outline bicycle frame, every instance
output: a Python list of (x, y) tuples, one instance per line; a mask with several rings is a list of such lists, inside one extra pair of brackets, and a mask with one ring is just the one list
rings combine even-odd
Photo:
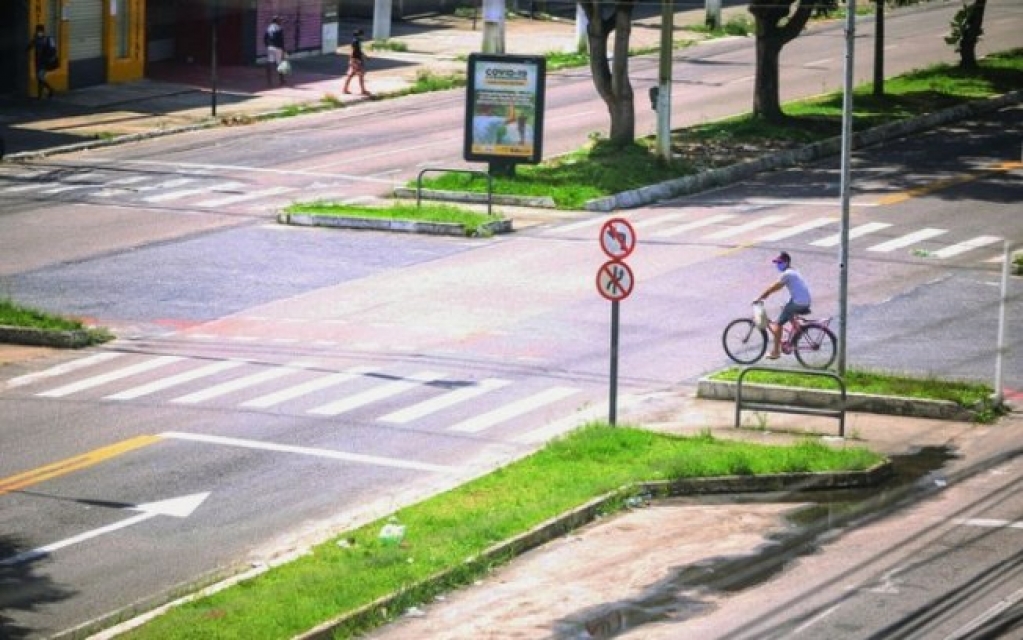
[[(782, 326), (782, 342), (781, 344), (783, 353), (790, 354), (793, 348), (792, 338), (796, 333), (805, 327), (811, 327), (815, 326), (828, 328), (833, 318), (829, 317), (822, 319), (812, 319), (797, 315), (793, 316), (796, 325), (794, 329), (791, 321)], [(821, 345), (821, 339), (816, 340), (810, 340), (814, 347), (819, 348)]]

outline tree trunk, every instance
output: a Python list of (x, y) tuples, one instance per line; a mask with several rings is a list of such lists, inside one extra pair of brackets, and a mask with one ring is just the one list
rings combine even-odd
[(969, 8), (967, 17), (964, 23), (960, 45), (960, 67), (969, 70), (975, 70), (978, 66), (976, 55), (976, 48), (983, 32), (982, 25), (987, 0), (976, 0)]
[[(620, 0), (614, 3), (611, 14), (607, 17), (603, 16), (601, 0), (588, 0), (582, 3), (587, 19), (587, 35), (590, 53), (590, 70), (596, 90), (608, 109), (610, 120), (609, 142), (614, 145), (624, 146), (634, 144), (635, 138), (634, 95), (628, 73), (628, 56), (634, 0)], [(613, 58), (608, 62), (608, 41), (612, 31), (615, 35)]]
[[(754, 15), (756, 26), (756, 71), (754, 93), (753, 115), (775, 123), (784, 120), (785, 116), (781, 109), (780, 97), (779, 69), (781, 49), (801, 33), (815, 8), (827, 0), (751, 0), (749, 10)], [(798, 3), (796, 10), (790, 14), (791, 7)]]

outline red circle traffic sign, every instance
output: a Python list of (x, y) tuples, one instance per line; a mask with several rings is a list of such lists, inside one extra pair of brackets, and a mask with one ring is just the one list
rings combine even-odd
[(634, 278), (632, 271), (626, 263), (613, 259), (604, 263), (598, 271), (596, 281), (598, 291), (602, 296), (611, 301), (621, 300), (629, 296), (633, 288)]
[(622, 260), (631, 254), (636, 244), (636, 234), (632, 226), (625, 218), (613, 218), (603, 224), (600, 231), (600, 240), (601, 248), (608, 257), (617, 260)]

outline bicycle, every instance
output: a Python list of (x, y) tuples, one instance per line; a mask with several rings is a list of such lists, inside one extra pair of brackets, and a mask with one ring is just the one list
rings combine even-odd
[[(837, 355), (837, 338), (829, 327), (832, 318), (814, 319), (804, 317), (805, 314), (794, 316), (796, 327), (794, 331), (788, 322), (783, 326), (781, 349), (784, 354), (793, 354), (801, 365), (809, 369), (825, 369), (832, 365)], [(754, 318), (761, 317), (766, 318), (762, 303), (754, 303), (754, 318), (738, 318), (727, 325), (722, 335), (722, 344), (729, 358), (738, 363), (748, 365), (754, 363), (763, 358), (772, 337), (769, 334), (764, 321), (759, 323)]]

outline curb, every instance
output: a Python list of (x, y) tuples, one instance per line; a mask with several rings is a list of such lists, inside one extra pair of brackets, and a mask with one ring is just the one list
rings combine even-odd
[(70, 349), (77, 349), (87, 346), (93, 342), (88, 330), (50, 330), (27, 327), (20, 327), (4, 325), (0, 325), (0, 343), (21, 345)]
[[(886, 415), (955, 421), (976, 422), (977, 413), (950, 401), (924, 399), (856, 393), (847, 393), (845, 410)], [(797, 388), (762, 384), (744, 383), (743, 401), (758, 402), (814, 408), (837, 408), (840, 393), (836, 391)], [(698, 381), (696, 397), (707, 399), (732, 401), (736, 399), (736, 383), (703, 378)]]
[(513, 232), (513, 221), (506, 219), (496, 220), (482, 224), (475, 233), (470, 233), (464, 225), (456, 223), (427, 222), (406, 220), (350, 217), (309, 214), (279, 213), (277, 223), (296, 226), (305, 226), (414, 233), (463, 237), (485, 237), (491, 235)]
[[(523, 196), (503, 194), (492, 194), (490, 200), (492, 204), (511, 206), (556, 209), (556, 204), (550, 196)], [(487, 204), (488, 200), (486, 194), (474, 192), (466, 192), (423, 189), (419, 191), (419, 197), (422, 199), (479, 204)], [(414, 199), (418, 196), (416, 189), (404, 187), (396, 187), (393, 192), (395, 197), (407, 199)]]
[(502, 563), (563, 536), (594, 521), (603, 515), (619, 510), (618, 504), (630, 505), (630, 499), (639, 496), (643, 503), (653, 499), (691, 495), (788, 491), (808, 491), (876, 486), (893, 475), (891, 463), (886, 462), (861, 472), (815, 473), (799, 473), (756, 476), (733, 476), (639, 483), (627, 486), (594, 499), (576, 508), (546, 521), (519, 535), (491, 546), (479, 555), (467, 559), (462, 566), (443, 571), (413, 585), (328, 621), (296, 636), (291, 640), (330, 640), (338, 628), (350, 624), (358, 626), (388, 621), (388, 614), (414, 591), (446, 591), (465, 566), (487, 566)]
[[(740, 181), (762, 172), (787, 168), (837, 154), (841, 151), (841, 138), (837, 137), (810, 144), (800, 148), (771, 154), (737, 165), (704, 171), (696, 174), (589, 201), (585, 205), (585, 210), (605, 213), (620, 209), (633, 208), (677, 197), (684, 196)], [(1023, 91), (1014, 91), (995, 98), (972, 102), (918, 117), (882, 125), (854, 134), (852, 144), (854, 149), (866, 147), (1000, 108), (1023, 100)]]

